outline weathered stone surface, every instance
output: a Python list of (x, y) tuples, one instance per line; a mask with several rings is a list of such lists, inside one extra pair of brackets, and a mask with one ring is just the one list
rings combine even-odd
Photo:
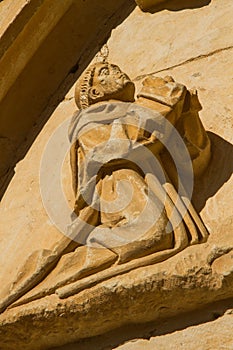
[(141, 322), (151, 321), (157, 318), (173, 316), (181, 312), (192, 310), (215, 300), (232, 296), (233, 274), (226, 270), (225, 276), (213, 273), (211, 267), (205, 262), (211, 252), (211, 246), (201, 245), (197, 251), (196, 246), (191, 247), (163, 263), (131, 272), (127, 274), (102, 283), (93, 288), (68, 299), (61, 300), (55, 295), (9, 310), (0, 316), (2, 337), (1, 342), (2, 349), (14, 349), (15, 345), (12, 331), (17, 339), (18, 348), (28, 349), (45, 349), (51, 346), (60, 345), (80, 339), (96, 335), (137, 320)]
[[(109, 52), (109, 60), (117, 64), (133, 79), (140, 75), (156, 72), (160, 72), (167, 68), (183, 64), (185, 62), (208, 57), (219, 51), (229, 50), (233, 47), (232, 26), (232, 19), (233, 3), (229, 0), (211, 0), (208, 6), (199, 7), (195, 8), (195, 3), (192, 9), (188, 8), (187, 1), (183, 1), (181, 7), (177, 6), (178, 10), (164, 10), (154, 14), (144, 13), (137, 7), (125, 21), (112, 32), (112, 36), (108, 42)], [(211, 78), (216, 82), (217, 79)], [(222, 78), (225, 79), (226, 75)]]
[[(170, 316), (202, 306), (210, 302), (232, 297), (233, 280), (232, 269), (233, 228), (232, 205), (232, 159), (233, 155), (232, 117), (233, 112), (232, 101), (232, 55), (232, 1), (223, 0), (222, 2), (212, 0), (208, 6), (197, 9), (172, 12), (166, 11), (153, 14), (144, 14), (138, 9), (114, 32), (109, 44), (111, 61), (119, 65), (134, 78), (139, 74), (144, 75), (163, 70), (156, 75), (170, 75), (190, 88), (197, 88), (202, 106), (201, 117), (211, 139), (213, 148), (213, 156), (210, 166), (196, 190), (193, 200), (210, 232), (209, 241), (203, 245), (190, 247), (176, 256), (160, 264), (136, 270), (97, 285), (70, 298), (61, 300), (54, 294), (43, 299), (10, 309), (0, 316), (1, 326), (0, 346), (4, 349), (15, 349), (16, 345), (20, 349), (45, 349), (51, 346), (57, 346), (83, 338), (96, 335), (120, 326), (137, 321), (144, 322)], [(48, 219), (40, 199), (38, 173), (40, 158), (46, 143), (56, 126), (75, 111), (74, 101), (69, 94), (66, 100), (61, 103), (39, 136), (24, 160), (16, 167), (16, 174), (2, 202), (0, 223), (1, 227), (1, 279), (4, 286), (17, 275), (15, 268), (28, 252), (37, 248), (52, 249), (55, 241), (62, 237)], [(70, 205), (73, 201), (72, 191), (69, 187), (70, 175), (64, 174), (64, 185)], [(167, 71), (166, 67), (179, 65)], [(142, 83), (139, 76), (136, 82)], [(134, 38), (128, 38), (134, 32)], [(231, 323), (228, 315), (227, 323)]]
[(107, 268), (113, 264), (117, 258), (116, 254), (111, 251), (106, 249), (92, 248), (85, 246), (77, 248), (75, 252), (68, 253), (61, 257), (61, 258), (57, 265), (51, 273), (40, 283), (34, 288), (24, 295), (13, 304), (16, 305), (20, 305), (38, 299), (47, 295), (54, 294), (56, 290), (60, 287), (77, 280), (98, 272)]
[(152, 337), (148, 340), (136, 340), (113, 349), (122, 350), (152, 350), (156, 349), (163, 350), (184, 349), (196, 350), (197, 348), (203, 350), (216, 349), (221, 350), (225, 349), (229, 350), (233, 348), (233, 340), (232, 336), (233, 326), (233, 315), (230, 313), (214, 321), (190, 327), (184, 330), (178, 331), (171, 334), (156, 337)]

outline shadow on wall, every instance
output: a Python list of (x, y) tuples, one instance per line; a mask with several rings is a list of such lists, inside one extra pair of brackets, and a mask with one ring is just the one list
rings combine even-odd
[[(14, 168), (18, 161), (24, 158), (42, 128), (58, 105), (101, 47), (109, 38), (112, 30), (127, 18), (136, 6), (135, 1), (103, 0), (100, 5), (98, 0), (84, 2), (75, 0), (70, 8), (64, 14), (56, 26), (49, 33), (15, 81), (1, 102), (0, 135), (0, 200), (14, 175)], [(92, 26), (85, 29), (85, 25), (93, 18)], [(106, 18), (103, 18), (102, 12), (105, 13)], [(105, 11), (101, 10), (104, 6)]]
[(209, 5), (209, 3), (212, 1), (210, 0), (169, 0), (164, 3), (159, 4), (152, 7), (145, 12), (155, 13), (163, 10), (166, 9), (170, 11), (179, 11), (187, 9), (191, 9), (200, 8)]
[(228, 181), (231, 176), (233, 172), (233, 145), (223, 139), (219, 136), (211, 132), (207, 132), (211, 141), (212, 149), (212, 158), (208, 167), (206, 171), (199, 181), (197, 181), (194, 187), (194, 192), (192, 201), (197, 211), (200, 212), (203, 208), (208, 198), (213, 197), (223, 185)]

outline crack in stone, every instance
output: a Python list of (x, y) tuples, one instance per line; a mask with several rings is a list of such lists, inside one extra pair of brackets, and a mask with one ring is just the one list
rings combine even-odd
[(164, 68), (156, 71), (138, 76), (133, 79), (133, 81), (137, 81), (142, 79), (146, 77), (147, 76), (153, 75), (155, 74), (169, 70), (171, 70), (175, 68), (180, 67), (189, 63), (202, 59), (207, 58), (219, 53), (233, 49), (233, 46), (228, 46), (228, 47), (217, 49), (213, 51), (206, 54), (203, 54), (196, 57), (193, 57), (182, 62), (169, 67)]

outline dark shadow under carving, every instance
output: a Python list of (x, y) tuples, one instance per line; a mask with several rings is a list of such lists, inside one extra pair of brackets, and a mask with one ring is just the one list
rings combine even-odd
[(125, 343), (137, 339), (146, 339), (148, 340), (152, 337), (160, 336), (183, 330), (189, 327), (202, 324), (213, 321), (222, 316), (227, 310), (232, 308), (233, 298), (209, 304), (204, 308), (190, 312), (180, 314), (180, 315), (164, 320), (143, 324), (138, 324), (128, 325), (102, 335), (86, 339), (76, 343), (66, 345), (61, 347), (52, 348), (49, 350), (112, 350)]
[(212, 153), (212, 157), (209, 165), (206, 171), (203, 175), (195, 184), (194, 188), (192, 201), (194, 206), (199, 213), (202, 210), (206, 203), (207, 199), (215, 195), (222, 186), (228, 181), (231, 176), (233, 172), (233, 145), (223, 139), (219, 136), (211, 132), (208, 132), (208, 135), (211, 141)]
[(147, 12), (154, 13), (159, 12), (166, 9), (166, 10), (173, 11), (181, 11), (187, 9), (191, 9), (200, 8), (206, 6), (210, 4), (211, 0), (169, 0), (165, 2), (154, 6), (146, 11)]

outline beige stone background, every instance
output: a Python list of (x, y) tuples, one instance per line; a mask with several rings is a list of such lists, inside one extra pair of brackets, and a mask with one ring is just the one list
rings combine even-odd
[[(224, 247), (233, 246), (233, 179), (232, 175), (233, 165), (233, 55), (233, 0), (213, 0), (209, 1), (198, 1), (198, 7), (185, 1), (178, 7), (174, 5), (153, 13), (144, 13), (137, 7), (126, 20), (113, 31), (108, 43), (110, 61), (119, 65), (135, 82), (139, 87), (142, 77), (152, 73), (158, 76), (172, 75), (176, 81), (183, 83), (189, 88), (197, 88), (203, 109), (200, 115), (212, 141), (213, 147), (213, 157), (210, 167), (200, 183), (196, 184), (194, 202), (211, 234), (208, 243), (208, 247), (217, 246)], [(39, 184), (40, 161), (46, 144), (57, 126), (72, 115), (76, 109), (73, 96), (74, 86), (57, 107), (29, 150), (24, 159), (17, 164), (14, 176), (3, 198), (0, 213), (0, 240), (1, 248), (0, 265), (1, 285), (7, 287), (9, 280), (13, 280), (17, 273), (15, 266), (20, 266), (28, 251), (41, 248), (50, 249), (61, 236), (48, 217), (42, 203)], [(227, 309), (232, 309), (233, 304), (230, 299), (226, 304), (199, 311), (199, 315), (189, 314), (186, 318), (190, 321), (184, 322), (182, 317), (161, 323), (157, 336), (156, 334), (157, 324), (153, 323), (148, 328), (142, 326), (127, 334), (127, 327), (123, 332), (125, 336), (120, 337), (121, 332), (116, 334), (113, 342), (111, 336), (96, 339), (94, 344), (90, 342), (62, 347), (61, 350), (86, 349), (102, 350), (107, 349), (131, 350), (144, 349), (219, 349), (233, 349), (233, 324), (232, 315), (229, 311), (224, 315)], [(216, 261), (214, 270), (226, 276), (233, 274), (233, 255), (230, 253)], [(63, 181), (69, 204), (73, 200), (69, 183), (68, 159), (66, 160)], [(182, 264), (192, 267), (192, 253), (195, 255), (199, 248), (191, 247), (188, 251), (190, 255), (182, 255)], [(172, 271), (174, 259), (166, 262), (164, 266)], [(14, 319), (17, 308), (9, 311), (9, 319)], [(233, 298), (233, 293), (227, 292), (222, 298)], [(213, 321), (215, 309), (217, 314), (218, 319)], [(175, 271), (183, 268), (177, 265)], [(199, 249), (204, 255), (205, 248)], [(4, 295), (4, 287), (0, 290)], [(5, 322), (3, 316), (0, 321)], [(3, 345), (2, 349), (8, 349)]]

